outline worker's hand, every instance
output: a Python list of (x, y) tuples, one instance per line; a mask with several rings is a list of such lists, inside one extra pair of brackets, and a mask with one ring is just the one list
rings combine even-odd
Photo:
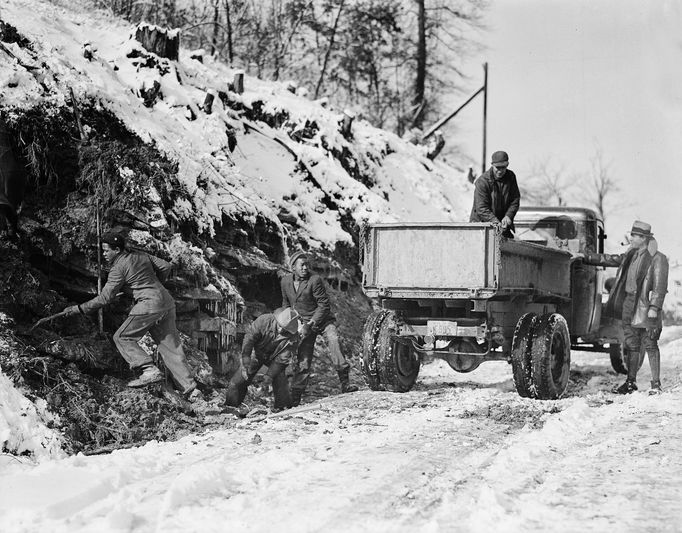
[(80, 310), (78, 306), (77, 305), (73, 305), (68, 307), (64, 309), (63, 314), (64, 312), (64, 316), (69, 317), (75, 315), (80, 314)]
[(299, 329), (299, 333), (301, 337), (302, 338), (303, 338), (307, 337), (313, 333), (313, 329), (309, 323), (303, 323)]
[(512, 221), (510, 217), (506, 216), (505, 215), (501, 221), (501, 226), (503, 230), (505, 230), (509, 228), (512, 224)]
[(261, 392), (265, 395), (269, 394), (271, 392), (272, 384), (273, 380), (271, 376), (265, 374), (262, 381), (260, 386)]
[(658, 310), (654, 308), (649, 308), (648, 312), (647, 314), (648, 318), (653, 319), (657, 318), (658, 314)]

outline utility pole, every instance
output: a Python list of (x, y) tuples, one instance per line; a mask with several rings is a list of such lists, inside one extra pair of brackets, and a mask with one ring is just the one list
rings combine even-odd
[(486, 61), (483, 66), (484, 72), (483, 99), (483, 138), (482, 161), (482, 174), (486, 169), (486, 164), (487, 122), (487, 103), (488, 81), (488, 64)]

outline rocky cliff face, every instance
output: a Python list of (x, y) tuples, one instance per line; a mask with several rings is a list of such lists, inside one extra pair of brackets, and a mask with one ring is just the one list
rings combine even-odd
[[(372, 307), (360, 291), (356, 247), (359, 227), (365, 222), (400, 220), (451, 220), (466, 217), (470, 187), (462, 175), (444, 163), (429, 160), (424, 147), (411, 145), (358, 119), (353, 124), (323, 102), (310, 102), (290, 92), (285, 85), (245, 77), (245, 91), (233, 83), (238, 72), (181, 49), (179, 58), (172, 60), (148, 51), (131, 37), (135, 30), (101, 12), (84, 16), (47, 3), (7, 0), (0, 17), (0, 114), (16, 156), (27, 173), (17, 239), (0, 242), (0, 310), (12, 319), (4, 331), (17, 342), (0, 352), (2, 370), (46, 400), (52, 410), (61, 416), (68, 450), (77, 451), (176, 436), (206, 423), (225, 423), (222, 419), (186, 417), (163, 388), (130, 392), (122, 385), (130, 375), (108, 339), (128, 311), (125, 297), (105, 311), (101, 331), (96, 317), (53, 321), (46, 327), (28, 331), (34, 320), (93, 297), (107, 272), (98, 255), (98, 234), (112, 228), (125, 233), (131, 246), (171, 261), (174, 270), (168, 285), (177, 302), (178, 320), (193, 365), (204, 382), (219, 388), (233, 368), (244, 325), (258, 315), (281, 305), (279, 277), (287, 271), (290, 252), (300, 247), (313, 253), (317, 270), (326, 277), (346, 352), (357, 353), (363, 320)], [(310, 396), (323, 395), (338, 387), (323, 357)], [(157, 413), (139, 421), (140, 411)]]

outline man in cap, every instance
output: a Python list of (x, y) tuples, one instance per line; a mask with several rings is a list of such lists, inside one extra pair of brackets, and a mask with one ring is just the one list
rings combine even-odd
[(635, 220), (630, 233), (631, 247), (624, 253), (619, 255), (597, 254), (587, 254), (584, 258), (585, 263), (595, 265), (619, 267), (609, 294), (609, 299), (603, 312), (604, 316), (622, 320), (625, 358), (628, 371), (627, 380), (612, 392), (627, 394), (637, 390), (636, 377), (643, 360), (643, 352), (648, 351), (652, 374), (652, 393), (661, 391), (660, 376), (660, 354), (657, 342), (660, 336), (662, 327), (662, 307), (667, 290), (668, 262), (666, 256), (657, 251), (657, 246), (649, 224)]
[[(266, 388), (272, 385), (274, 397), (274, 406), (277, 410), (291, 407), (291, 397), (285, 369), (291, 362), (297, 346), (299, 324), (298, 313), (287, 307), (259, 316), (248, 328), (242, 344), (240, 367), (231, 378), (226, 395), (226, 406), (239, 407), (246, 396), (248, 387), (262, 366), (268, 366), (262, 385)], [(243, 409), (235, 412), (242, 416), (247, 413)]]
[(115, 333), (113, 339), (120, 353), (132, 369), (142, 370), (141, 375), (127, 384), (131, 387), (141, 387), (163, 380), (163, 375), (153, 362), (152, 357), (142, 349), (138, 342), (146, 333), (150, 333), (167, 368), (183, 395), (192, 401), (201, 396), (187, 362), (176, 325), (175, 301), (160, 281), (166, 279), (170, 271), (170, 264), (162, 259), (140, 252), (133, 252), (125, 250), (125, 240), (122, 234), (110, 232), (102, 236), (102, 252), (110, 267), (107, 282), (98, 296), (82, 304), (66, 308), (67, 316), (92, 312), (112, 302), (120, 291), (131, 292), (135, 303), (127, 318)]
[(515, 174), (508, 169), (509, 161), (508, 154), (503, 151), (497, 151), (492, 154), (491, 161), (491, 167), (476, 180), (473, 204), (469, 222), (489, 222), (499, 226), (503, 230), (503, 235), (509, 238), (513, 238), (514, 218), (519, 208), (520, 202), (520, 194)]
[(324, 282), (319, 275), (311, 274), (308, 255), (302, 251), (297, 251), (291, 257), (290, 264), (294, 274), (284, 276), (281, 281), (282, 305), (294, 308), (301, 316), (302, 324), (300, 333), (301, 339), (297, 355), (292, 386), (293, 405), (298, 405), (307, 386), (311, 369), (316, 337), (321, 333), (326, 341), (332, 363), (336, 369), (341, 385), (342, 392), (354, 392), (359, 389), (349, 382), (350, 365), (341, 350), (334, 316), (331, 311), (329, 299)]

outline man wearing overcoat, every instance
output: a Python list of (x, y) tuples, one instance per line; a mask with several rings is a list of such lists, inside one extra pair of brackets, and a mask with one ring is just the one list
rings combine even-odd
[(586, 254), (584, 260), (587, 264), (618, 267), (617, 275), (609, 293), (609, 299), (603, 312), (604, 316), (622, 320), (625, 360), (628, 372), (626, 381), (614, 390), (618, 394), (627, 394), (637, 390), (636, 378), (643, 359), (644, 351), (648, 352), (652, 373), (651, 393), (661, 391), (660, 374), (660, 354), (658, 343), (662, 327), (662, 306), (667, 291), (668, 263), (666, 256), (658, 252), (650, 225), (641, 221), (635, 221), (631, 230), (631, 246), (629, 250), (620, 255), (598, 254)]

